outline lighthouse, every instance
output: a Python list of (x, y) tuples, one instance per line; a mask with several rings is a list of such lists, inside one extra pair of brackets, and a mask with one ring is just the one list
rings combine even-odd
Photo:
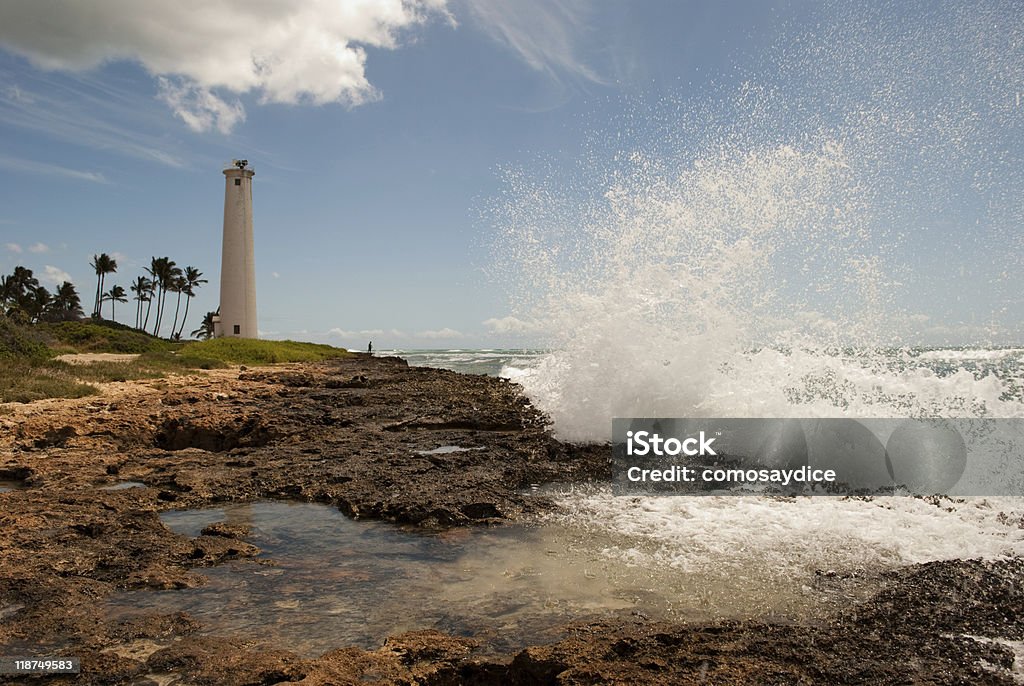
[(223, 172), (225, 179), (225, 189), (219, 317), (214, 320), (215, 337), (258, 338), (255, 278), (252, 201), (252, 179), (255, 172), (248, 166), (248, 160), (234, 160)]

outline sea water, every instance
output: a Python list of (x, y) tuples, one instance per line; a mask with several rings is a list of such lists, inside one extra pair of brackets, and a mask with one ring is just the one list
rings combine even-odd
[(410, 365), (446, 369), (463, 373), (495, 376), (514, 377), (521, 370), (535, 364), (550, 351), (537, 349), (399, 349), (378, 351), (378, 355), (395, 355), (406, 359)]
[[(105, 604), (108, 619), (119, 620), (139, 614), (185, 611), (202, 623), (204, 632), (259, 638), (311, 657), (341, 646), (379, 647), (386, 637), (409, 630), (436, 629), (483, 640), (487, 651), (510, 652), (535, 643), (560, 639), (568, 623), (635, 615), (682, 621), (787, 617), (820, 620), (860, 595), (871, 580), (835, 584), (808, 565), (792, 559), (785, 578), (765, 559), (752, 555), (737, 569), (637, 564), (640, 544), (633, 535), (596, 530), (584, 522), (545, 520), (492, 528), (476, 527), (434, 532), (405, 529), (386, 522), (353, 521), (329, 505), (269, 501), (161, 514), (164, 523), (178, 533), (196, 537), (206, 525), (223, 521), (248, 528), (246, 539), (262, 548), (258, 558), (232, 561), (199, 571), (207, 580), (200, 588), (165, 591), (140, 590), (118, 593)], [(630, 555), (610, 553), (633, 549)]]
[[(493, 239), (495, 281), (508, 290), (512, 317), (550, 353), (505, 367), (565, 441), (608, 441), (613, 417), (991, 417), (1024, 418), (1024, 111), (1019, 104), (1024, 75), (1024, 16), (1019, 3), (988, 0), (968, 6), (953, 2), (823, 3), (807, 10), (815, 16), (787, 25), (760, 65), (738, 79), (729, 73), (700, 91), (685, 88), (656, 102), (624, 100), (618, 120), (594, 122), (588, 144), (503, 171), (506, 188), (481, 210)], [(838, 569), (866, 562), (877, 569), (926, 560), (1021, 555), (1024, 499), (1015, 497), (936, 502), (914, 499), (620, 498), (601, 488), (563, 493), (554, 520), (632, 542), (607, 546), (603, 554), (642, 566), (687, 570), (713, 568), (772, 579), (805, 564)], [(1024, 464), (1020, 452), (993, 458)]]

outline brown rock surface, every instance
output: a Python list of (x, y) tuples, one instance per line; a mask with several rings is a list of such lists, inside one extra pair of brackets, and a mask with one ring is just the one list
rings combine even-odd
[[(270, 498), (330, 503), (352, 517), (377, 518), (423, 527), (498, 524), (552, 506), (540, 497), (521, 494), (528, 484), (607, 477), (606, 449), (566, 446), (554, 440), (516, 385), (503, 380), (407, 367), (402, 359), (358, 357), (337, 361), (254, 370), (218, 370), (204, 375), (107, 385), (102, 396), (13, 406), (0, 419), (0, 478), (21, 481), (24, 488), (0, 493), (0, 654), (19, 654), (28, 647), (51, 646), (56, 653), (81, 656), (84, 673), (77, 677), (9, 677), (11, 683), (357, 684), (810, 683), (1013, 683), (1005, 670), (1014, 661), (1008, 649), (963, 638), (964, 634), (1023, 639), (1024, 613), (1021, 560), (990, 563), (957, 561), (910, 567), (887, 576), (875, 597), (826, 622), (667, 624), (638, 619), (576, 626), (564, 640), (496, 660), (475, 640), (422, 630), (394, 636), (376, 651), (340, 646), (313, 661), (250, 637), (206, 635), (195, 620), (183, 613), (107, 621), (99, 610), (104, 598), (119, 590), (192, 587), (204, 581), (194, 569), (257, 554), (244, 528), (215, 523), (193, 538), (171, 532), (159, 520), (160, 511)], [(480, 449), (462, 452), (428, 453), (446, 444)], [(129, 480), (144, 487), (103, 490)]]

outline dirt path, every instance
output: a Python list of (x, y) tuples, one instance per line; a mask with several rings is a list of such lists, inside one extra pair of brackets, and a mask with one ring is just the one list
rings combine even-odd
[(54, 359), (72, 364), (90, 364), (98, 362), (129, 362), (139, 358), (138, 354), (95, 353), (94, 353), (74, 353), (59, 355)]

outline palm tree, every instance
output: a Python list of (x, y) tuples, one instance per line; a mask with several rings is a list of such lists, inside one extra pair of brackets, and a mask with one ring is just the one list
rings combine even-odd
[(147, 328), (153, 301), (156, 296), (156, 257), (151, 263), (151, 267), (145, 269), (149, 273), (152, 278), (146, 280), (148, 283), (148, 288), (145, 299), (147, 303), (145, 312), (145, 316), (141, 327), (144, 332)]
[(147, 306), (143, 329), (148, 328), (148, 322), (152, 305), (152, 301), (156, 300), (156, 296), (159, 282), (159, 278), (160, 264), (159, 259), (154, 256), (151, 259), (151, 265), (144, 270), (149, 274), (151, 284), (150, 301)]
[(32, 306), (34, 299), (34, 292), (39, 286), (39, 282), (34, 276), (32, 270), (21, 266), (16, 266), (12, 274), (3, 278), (0, 288), (5, 311), (9, 311), (18, 308), (28, 313)]
[(0, 306), (2, 306), (2, 313), (6, 313), (8, 305), (13, 303), (16, 299), (16, 284), (13, 275), (0, 277)]
[(45, 287), (38, 286), (31, 291), (22, 305), (22, 307), (33, 322), (38, 322), (46, 315), (52, 304), (53, 297)]
[(63, 321), (79, 319), (82, 315), (81, 303), (80, 298), (75, 287), (72, 283), (65, 281), (57, 288), (51, 308), (54, 318), (59, 321)]
[(157, 288), (157, 309), (153, 333), (158, 336), (162, 325), (167, 291), (171, 288), (181, 271), (172, 260), (165, 256), (160, 258), (153, 257), (149, 269)]
[(171, 338), (174, 338), (177, 328), (178, 318), (180, 307), (180, 302), (181, 296), (187, 285), (187, 283), (183, 275), (179, 269), (179, 274), (173, 280), (169, 289), (177, 294), (174, 318), (171, 329)]
[(206, 279), (202, 279), (202, 273), (196, 268), (191, 266), (187, 266), (184, 271), (184, 279), (186, 283), (183, 291), (186, 296), (186, 308), (176, 337), (180, 339), (187, 319), (190, 301), (195, 295), (195, 291), (199, 286), (208, 282)]
[(116, 322), (115, 311), (115, 302), (127, 302), (126, 291), (119, 285), (115, 285), (107, 292), (102, 295), (102, 300), (109, 300), (111, 303), (111, 320)]
[(130, 291), (135, 294), (132, 298), (137, 302), (135, 322), (135, 329), (141, 328), (142, 308), (142, 303), (149, 300), (148, 294), (151, 287), (151, 281), (144, 276), (139, 275), (136, 279), (130, 286)]
[(205, 315), (199, 328), (191, 332), (191, 335), (202, 340), (208, 340), (214, 336), (214, 327), (213, 318), (219, 314), (219, 308), (215, 311), (207, 312)]
[(117, 262), (106, 253), (102, 253), (94, 256), (90, 264), (93, 268), (97, 276), (97, 283), (96, 296), (93, 314), (94, 317), (101, 317), (102, 290), (104, 285), (106, 274), (117, 272)]

